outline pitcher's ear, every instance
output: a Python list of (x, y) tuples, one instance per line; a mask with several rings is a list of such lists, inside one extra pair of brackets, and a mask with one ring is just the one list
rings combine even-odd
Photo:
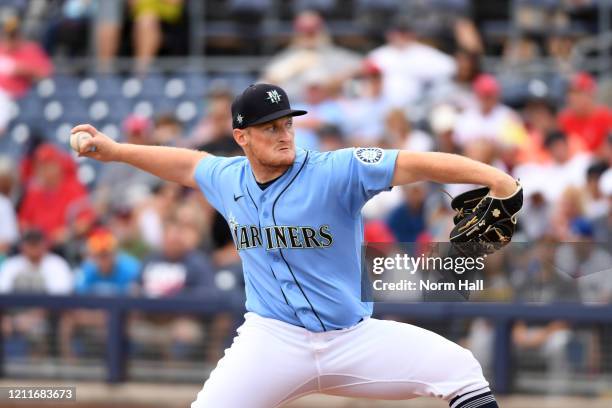
[(248, 129), (233, 129), (233, 136), (235, 140), (238, 145), (242, 146), (246, 145), (247, 142), (246, 137), (248, 133)]

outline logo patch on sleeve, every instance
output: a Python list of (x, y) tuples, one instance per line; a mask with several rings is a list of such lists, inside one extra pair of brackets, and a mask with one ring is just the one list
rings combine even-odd
[(384, 155), (384, 150), (380, 148), (369, 147), (367, 148), (358, 148), (354, 150), (354, 154), (357, 159), (362, 162), (366, 164), (374, 164), (379, 163), (382, 159)]

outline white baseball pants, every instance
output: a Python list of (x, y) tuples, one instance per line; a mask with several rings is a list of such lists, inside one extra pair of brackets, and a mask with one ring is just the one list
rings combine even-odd
[(351, 397), (396, 400), (427, 396), (448, 399), (478, 390), (488, 391), (488, 383), (484, 378), (479, 364), (470, 351), (434, 333), (409, 324), (369, 318), (350, 328), (318, 333), (249, 312), (245, 316), (245, 322), (237, 329), (238, 335), (203, 386), (190, 408), (274, 408), (307, 394), (318, 393)]

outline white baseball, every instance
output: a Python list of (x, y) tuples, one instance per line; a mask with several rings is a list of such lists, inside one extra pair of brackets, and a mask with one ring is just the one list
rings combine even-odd
[(83, 143), (88, 139), (92, 138), (91, 134), (87, 132), (83, 131), (81, 131), (71, 134), (70, 139), (70, 143), (71, 147), (75, 152), (80, 153), (80, 148)]

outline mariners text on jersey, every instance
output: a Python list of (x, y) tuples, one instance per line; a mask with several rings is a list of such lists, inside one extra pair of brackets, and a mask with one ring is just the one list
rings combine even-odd
[(360, 212), (364, 204), (374, 195), (390, 188), (398, 151), (374, 148), (346, 149), (322, 153), (297, 148), (295, 161), (285, 173), (263, 191), (258, 185), (246, 157), (229, 158), (208, 156), (201, 160), (196, 170), (196, 181), (207, 199), (226, 219), (242, 261), (245, 280), (246, 309), (262, 316), (276, 319), (317, 332), (349, 327), (372, 313), (372, 304), (361, 300), (361, 246), (363, 238), (363, 225)]
[(316, 228), (309, 226), (271, 226), (265, 227), (260, 230), (258, 226), (252, 225), (235, 225), (232, 229), (232, 235), (237, 249), (241, 250), (264, 246), (267, 250), (283, 248), (325, 248), (331, 245), (333, 240), (327, 224)]

